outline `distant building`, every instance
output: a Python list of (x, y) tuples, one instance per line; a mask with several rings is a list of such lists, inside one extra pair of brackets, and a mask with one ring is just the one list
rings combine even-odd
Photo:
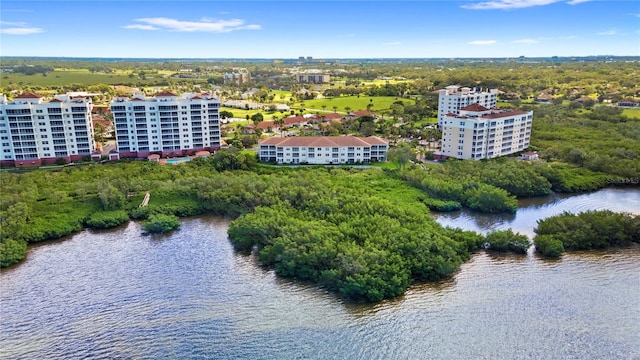
[(92, 102), (91, 97), (83, 96), (55, 95), (53, 99), (47, 101), (40, 95), (33, 93), (24, 93), (15, 97), (13, 101), (8, 101), (4, 94), (0, 99), (0, 150), (2, 166), (34, 166), (51, 163), (63, 158), (66, 162), (72, 162), (91, 155), (95, 148), (92, 118)]
[(520, 159), (530, 161), (539, 160), (539, 156), (537, 152), (535, 151), (527, 151), (529, 152), (525, 152), (520, 155)]
[(164, 90), (153, 97), (147, 98), (143, 95), (138, 95), (132, 98), (124, 97), (116, 97), (110, 104), (114, 119), (116, 134), (117, 147), (120, 157), (130, 157), (145, 158), (152, 153), (157, 153), (163, 156), (176, 156), (189, 155), (201, 150), (212, 151), (218, 150), (221, 145), (219, 112), (220, 102), (215, 96), (204, 94), (186, 93), (180, 96)]
[(542, 104), (548, 104), (552, 102), (554, 98), (553, 95), (552, 95), (545, 93), (540, 93), (536, 98), (536, 102)]
[(498, 93), (498, 89), (489, 89), (485, 91), (478, 87), (473, 89), (468, 87), (460, 87), (455, 85), (451, 85), (439, 91), (438, 114), (438, 126), (441, 128), (445, 115), (451, 113), (458, 114), (460, 109), (471, 104), (478, 104), (488, 108), (492, 108), (496, 106)]
[(223, 77), (224, 84), (232, 84), (241, 85), (251, 81), (251, 75), (247, 69), (238, 69), (238, 71), (231, 72), (229, 73), (225, 73)]
[(617, 107), (624, 108), (636, 108), (640, 106), (640, 103), (637, 101), (633, 99), (624, 99), (617, 102)]
[(510, 110), (488, 109), (478, 104), (473, 104), (460, 109), (459, 114), (448, 113), (443, 117), (442, 136), (442, 149), (438, 155), (445, 157), (452, 157), (460, 159), (482, 159), (498, 157), (522, 151), (529, 146), (533, 113), (516, 109)]
[(386, 161), (386, 155), (388, 148), (388, 142), (381, 138), (373, 136), (363, 138), (351, 136), (306, 136), (302, 137), (273, 137), (259, 141), (259, 159), (263, 162), (273, 162), (291, 164), (305, 163), (312, 164), (343, 164), (366, 163), (381, 161)]
[(330, 75), (324, 74), (298, 74), (296, 77), (298, 83), (312, 83), (316, 84), (329, 83), (330, 81)]

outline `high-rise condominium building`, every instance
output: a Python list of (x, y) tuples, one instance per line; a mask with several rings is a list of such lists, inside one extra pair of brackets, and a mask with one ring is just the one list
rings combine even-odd
[(533, 116), (533, 112), (514, 109), (505, 110), (495, 109), (488, 109), (478, 104), (473, 104), (460, 109), (458, 114), (448, 113), (443, 117), (442, 134), (442, 149), (438, 155), (445, 157), (452, 157), (462, 159), (478, 159), (493, 158), (510, 154), (524, 150), (529, 146)]
[(78, 160), (90, 156), (95, 149), (91, 112), (92, 108), (92, 98), (87, 96), (56, 95), (51, 99), (47, 100), (41, 95), (33, 93), (22, 93), (9, 102), (4, 94), (0, 99), (0, 150), (2, 166), (34, 166), (52, 163), (62, 158), (67, 162)]
[(498, 91), (497, 89), (489, 89), (485, 91), (478, 87), (473, 89), (468, 87), (460, 87), (455, 85), (451, 85), (439, 91), (438, 114), (438, 126), (441, 128), (443, 120), (446, 114), (450, 113), (459, 114), (459, 110), (464, 107), (476, 103), (487, 108), (493, 108), (496, 106)]
[(120, 157), (146, 157), (152, 153), (156, 153), (162, 156), (176, 156), (189, 155), (199, 150), (215, 151), (219, 149), (221, 142), (219, 116), (220, 100), (211, 95), (205, 94), (186, 93), (180, 96), (164, 90), (153, 97), (138, 95), (131, 98), (127, 97), (116, 97), (111, 102), (111, 108), (114, 118), (118, 153)]

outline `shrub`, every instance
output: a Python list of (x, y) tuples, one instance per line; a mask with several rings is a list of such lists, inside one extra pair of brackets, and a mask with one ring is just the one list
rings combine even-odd
[(480, 184), (479, 185), (470, 187), (464, 192), (465, 201), (467, 206), (472, 209), (482, 212), (491, 213), (503, 213), (507, 212), (511, 213), (515, 213), (517, 209), (517, 199), (504, 190), (490, 185)]
[(170, 231), (176, 229), (180, 227), (180, 223), (177, 217), (173, 215), (159, 214), (150, 215), (150, 216), (143, 224), (143, 228), (146, 232), (151, 233), (162, 233)]
[(4, 239), (0, 244), (0, 267), (7, 267), (18, 262), (22, 260), (26, 257), (27, 249), (27, 245), (26, 241), (17, 240), (9, 239)]
[(442, 212), (447, 212), (459, 210), (463, 207), (459, 202), (455, 201), (448, 201), (436, 199), (429, 198), (426, 198), (421, 201), (431, 210)]
[(95, 229), (104, 229), (118, 226), (128, 221), (129, 217), (128, 213), (124, 210), (115, 210), (113, 211), (109, 211), (97, 212), (91, 215), (87, 221), (87, 225)]
[(149, 208), (148, 206), (146, 207), (137, 207), (129, 211), (129, 214), (130, 218), (135, 219), (147, 219), (149, 215)]
[(506, 230), (500, 230), (489, 233), (486, 237), (486, 241), (489, 245), (490, 250), (502, 252), (510, 251), (521, 254), (526, 254), (527, 250), (530, 246), (530, 243), (527, 236), (519, 233), (515, 233), (510, 229)]
[(550, 235), (539, 235), (534, 238), (534, 242), (535, 246), (537, 252), (541, 253), (544, 257), (557, 258), (564, 252), (564, 247), (562, 241), (556, 239)]

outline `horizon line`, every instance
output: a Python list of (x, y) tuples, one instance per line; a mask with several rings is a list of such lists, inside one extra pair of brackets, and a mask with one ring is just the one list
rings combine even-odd
[(40, 58), (63, 59), (111, 59), (152, 60), (287, 60), (308, 61), (331, 60), (399, 60), (406, 59), (419, 60), (423, 59), (425, 60), (432, 59), (436, 60), (467, 59), (533, 59), (560, 58), (586, 58), (597, 57), (620, 58), (635, 58), (640, 59), (640, 55), (614, 55), (603, 54), (599, 55), (562, 55), (540, 56), (523, 56), (525, 55), (513, 56), (485, 57), (346, 57), (342, 58), (338, 57), (321, 57), (317, 58), (313, 57), (308, 58), (296, 57), (121, 57), (83, 56), (42, 56), (20, 55), (0, 55), (0, 59), (5, 58)]

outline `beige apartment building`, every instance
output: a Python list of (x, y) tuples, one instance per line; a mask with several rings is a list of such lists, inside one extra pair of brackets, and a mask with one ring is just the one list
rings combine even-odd
[(517, 109), (507, 109), (487, 108), (478, 104), (473, 104), (459, 109), (459, 114), (451, 112), (444, 115), (442, 122), (442, 147), (439, 156), (444, 157), (451, 157), (461, 159), (482, 159), (499, 157), (522, 151), (529, 146), (533, 113)]

